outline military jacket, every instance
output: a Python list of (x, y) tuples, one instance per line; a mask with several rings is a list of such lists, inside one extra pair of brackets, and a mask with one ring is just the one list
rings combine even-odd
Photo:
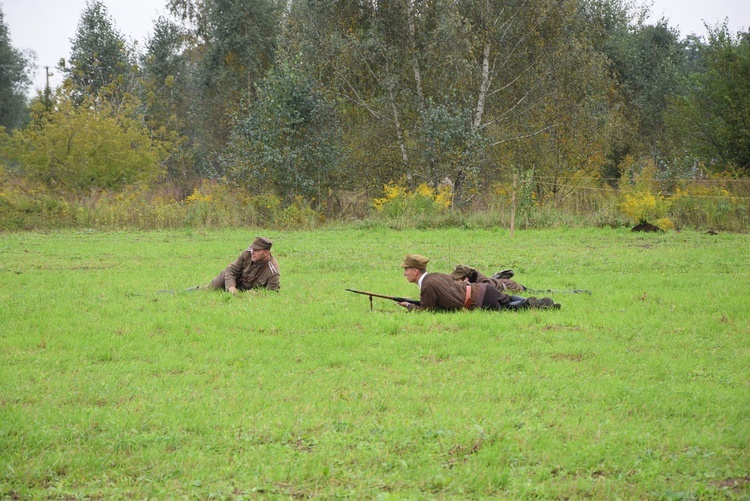
[(490, 284), (501, 292), (509, 291), (522, 291), (526, 288), (511, 279), (499, 279), (491, 278), (486, 276), (480, 272), (475, 270), (476, 272), (476, 277), (474, 282), (479, 283), (483, 283)]
[[(449, 311), (462, 309), (465, 305), (467, 284), (461, 281), (454, 280), (452, 276), (447, 274), (433, 273), (428, 273), (422, 280), (420, 295), (420, 305), (416, 305), (411, 309), (430, 310), (445, 310)], [(486, 285), (482, 284), (470, 284), (472, 288), (470, 295), (472, 308), (476, 306), (478, 301), (478, 297), (480, 293)]]
[(273, 256), (269, 256), (268, 260), (253, 262), (251, 259), (250, 249), (248, 248), (232, 263), (225, 269), (225, 288), (235, 287), (241, 290), (245, 290), (259, 288), (264, 288), (277, 291), (280, 289), (280, 276), (279, 265)]

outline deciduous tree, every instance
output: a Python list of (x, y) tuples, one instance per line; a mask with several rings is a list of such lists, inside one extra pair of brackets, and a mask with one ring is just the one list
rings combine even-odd
[(126, 100), (117, 107), (130, 108), (124, 113), (110, 105), (92, 104), (93, 97), (77, 106), (73, 101), (72, 96), (59, 92), (51, 111), (38, 101), (33, 107), (31, 123), (25, 128), (12, 134), (6, 154), (16, 168), (15, 174), (40, 182), (51, 188), (66, 190), (78, 190), (94, 188), (118, 188), (129, 183), (154, 180), (163, 173), (163, 160), (165, 156), (163, 145), (154, 142), (140, 120), (130, 118), (136, 115), (137, 102)]
[(337, 176), (341, 158), (338, 124), (334, 106), (315, 82), (296, 72), (292, 64), (282, 64), (258, 84), (255, 99), (246, 111), (240, 115), (234, 129), (228, 154), (224, 158), (226, 172), (233, 181), (259, 192), (273, 192), (289, 201), (297, 195), (320, 201), (329, 188), (338, 187)]
[(159, 137), (167, 140), (173, 145), (170, 156), (166, 161), (168, 179), (191, 191), (199, 175), (195, 167), (195, 140), (197, 136), (194, 127), (192, 112), (194, 94), (191, 87), (190, 60), (187, 51), (187, 35), (182, 28), (168, 19), (161, 17), (155, 22), (153, 33), (146, 42), (146, 52), (141, 58), (142, 93), (146, 111), (144, 116), (147, 126)]
[(223, 174), (218, 157), (224, 150), (229, 140), (233, 124), (232, 118), (244, 96), (254, 88), (254, 84), (273, 66), (285, 3), (277, 0), (169, 0), (170, 11), (184, 21), (189, 31), (188, 43), (183, 54), (190, 69), (190, 80), (186, 89), (191, 105), (189, 110), (190, 134), (201, 170), (206, 174), (219, 177)]
[(725, 24), (710, 30), (707, 43), (696, 47), (704, 70), (691, 75), (689, 92), (676, 102), (671, 114), (672, 129), (684, 151), (689, 152), (695, 160), (700, 160), (706, 165), (718, 170), (737, 169), (745, 175), (750, 174), (750, 33), (740, 33), (732, 35)]
[(33, 62), (33, 54), (23, 52), (13, 47), (11, 43), (9, 29), (5, 23), (1, 4), (0, 6), (0, 126), (10, 129), (18, 127), (24, 124), (28, 117), (26, 109), (26, 91), (31, 83), (29, 75)]
[(92, 96), (98, 96), (102, 91), (106, 93), (109, 100), (123, 99), (125, 93), (134, 93), (136, 69), (131, 51), (128, 47), (123, 36), (118, 32), (113, 21), (109, 15), (106, 6), (98, 0), (89, 0), (83, 11), (73, 40), (69, 59), (62, 69), (72, 89), (72, 96), (78, 104)]

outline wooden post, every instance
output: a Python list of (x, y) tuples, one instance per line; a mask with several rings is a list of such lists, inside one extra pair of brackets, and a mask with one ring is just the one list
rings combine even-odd
[(517, 206), (517, 182), (518, 178), (517, 174), (514, 174), (513, 179), (512, 201), (511, 206), (510, 236), (512, 239), (514, 236), (515, 219)]

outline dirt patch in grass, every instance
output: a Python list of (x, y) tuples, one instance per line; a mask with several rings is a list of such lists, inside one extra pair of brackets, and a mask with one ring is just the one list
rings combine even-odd
[(738, 491), (742, 490), (750, 485), (750, 474), (749, 476), (734, 478), (729, 478), (716, 482), (715, 485), (720, 488), (733, 490)]

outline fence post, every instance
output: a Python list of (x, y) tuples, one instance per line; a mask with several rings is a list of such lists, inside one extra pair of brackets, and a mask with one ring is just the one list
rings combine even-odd
[(517, 205), (517, 177), (518, 179), (517, 173), (514, 173), (513, 177), (511, 210), (510, 231), (510, 238), (514, 238), (514, 232), (516, 211)]

